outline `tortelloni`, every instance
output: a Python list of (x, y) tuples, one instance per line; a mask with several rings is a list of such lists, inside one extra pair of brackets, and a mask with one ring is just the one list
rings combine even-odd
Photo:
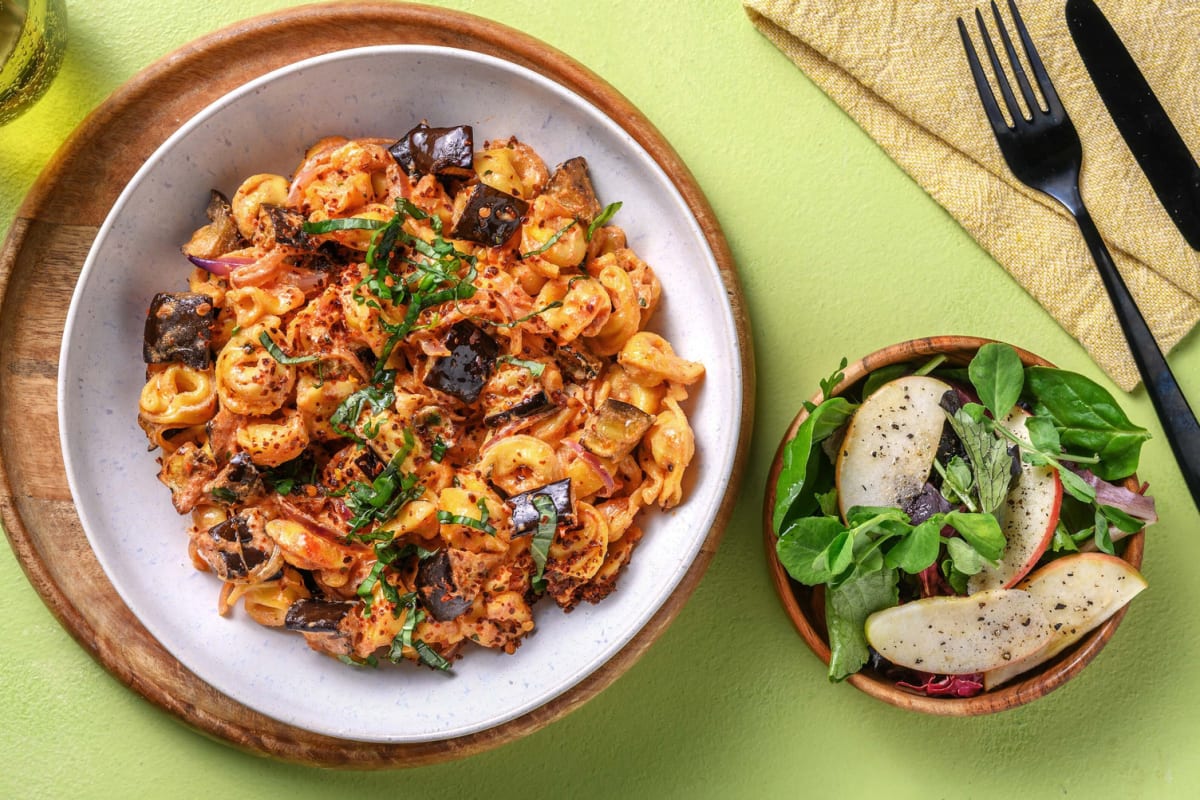
[[(241, 608), (254, 622), (303, 634), (312, 649), (356, 664), (408, 660), (443, 669), (473, 645), (513, 652), (536, 626), (541, 607), (601, 602), (613, 589), (644, 536), (643, 516), (682, 503), (697, 445), (683, 406), (705, 371), (650, 329), (663, 289), (652, 267), (640, 259), (595, 193), (585, 159), (574, 156), (551, 170), (532, 147), (511, 137), (475, 149), (470, 127), (437, 128), (422, 122), (397, 141), (327, 137), (304, 153), (291, 176), (257, 173), (238, 185), (230, 202), (214, 190), (207, 212), (211, 221), (186, 245), (226, 270), (180, 275), (190, 292), (159, 294), (146, 340), (147, 380), (139, 401), (139, 422), (163, 453), (160, 475), (180, 513), (190, 513), (189, 552), (193, 563), (220, 582), (219, 614)], [(672, 536), (669, 522), (653, 535)]]
[(139, 412), (143, 420), (154, 425), (182, 427), (206, 422), (216, 413), (217, 397), (213, 376), (210, 371), (193, 369), (179, 363), (173, 363), (151, 374), (140, 395)]
[(216, 380), (217, 390), (222, 406), (235, 414), (252, 415), (265, 415), (281, 409), (291, 396), (296, 377), (295, 368), (276, 359), (263, 341), (264, 336), (276, 347), (275, 341), (282, 338), (277, 327), (270, 328), (265, 324), (260, 323), (238, 333), (222, 349), (216, 361)]

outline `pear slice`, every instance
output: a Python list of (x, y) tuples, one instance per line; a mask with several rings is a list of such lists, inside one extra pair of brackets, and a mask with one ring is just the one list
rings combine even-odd
[(1054, 634), (1044, 646), (1028, 656), (986, 672), (984, 676), (985, 689), (989, 690), (1052, 658), (1112, 616), (1147, 586), (1146, 581), (1133, 566), (1118, 557), (1100, 553), (1081, 553), (1057, 559), (1036, 571), (1020, 584), (1020, 589), (1027, 592), (1038, 601)]
[(995, 670), (1006, 664), (1024, 659), (1036, 652), (1050, 640), (1052, 633), (1041, 601), (1030, 593), (1016, 589), (995, 589), (967, 597), (943, 596), (926, 598), (879, 611), (868, 617), (865, 627), (866, 639), (888, 661), (911, 669), (938, 674), (971, 674)]
[(951, 387), (942, 381), (926, 376), (908, 376), (886, 383), (866, 398), (852, 418), (839, 451), (836, 467), (836, 480), (840, 511), (843, 517), (853, 506), (898, 507), (921, 491), (928, 478), (946, 420), (945, 414), (939, 403), (942, 397)]
[[(1007, 542), (998, 564), (985, 562), (983, 569), (968, 580), (967, 589), (969, 594), (988, 589), (1013, 587), (1030, 571), (1042, 556), (1051, 542), (1058, 522), (1063, 490), (1057, 471), (1050, 467), (1021, 463), (1021, 472), (1004, 501), (995, 512)], [(1025, 424), (1031, 415), (1016, 407), (1000, 424), (1025, 442), (1030, 440)]]

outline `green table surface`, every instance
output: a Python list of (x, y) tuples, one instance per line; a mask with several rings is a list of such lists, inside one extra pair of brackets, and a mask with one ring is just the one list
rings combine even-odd
[[(61, 629), (30, 586), (6, 542), (0, 556), (0, 797), (513, 797), (978, 797), (1200, 797), (1200, 583), (1189, 572), (1200, 560), (1200, 523), (1144, 392), (1122, 397), (1126, 409), (1154, 432), (1139, 470), (1157, 496), (1162, 522), (1150, 530), (1144, 569), (1151, 588), (1136, 600), (1115, 639), (1080, 677), (1039, 702), (998, 715), (966, 719), (924, 717), (896, 709), (826, 679), (823, 666), (796, 635), (769, 582), (759, 522), (765, 478), (776, 444), (801, 402), (844, 354), (852, 359), (889, 343), (931, 334), (974, 334), (1013, 342), (1110, 385), (1080, 347), (910, 178), (749, 23), (737, 0), (604, 1), (459, 0), (443, 4), (517, 27), (561, 49), (607, 79), (645, 113), (688, 162), (724, 227), (742, 279), (757, 359), (756, 427), (739, 503), (704, 579), (671, 627), (636, 665), (588, 705), (527, 737), (465, 760), (401, 771), (347, 772), (315, 769), (254, 757), (194, 732), (116, 681)], [(147, 64), (190, 40), (241, 19), (293, 5), (282, 0), (223, 0), (168, 4), (155, 0), (70, 1), (70, 46), (59, 78), (35, 109), (0, 130), (0, 236), (8, 230), (20, 202), (56, 149), (93, 107)], [(1192, 334), (1170, 358), (1185, 391), (1200, 403), (1200, 339)]]

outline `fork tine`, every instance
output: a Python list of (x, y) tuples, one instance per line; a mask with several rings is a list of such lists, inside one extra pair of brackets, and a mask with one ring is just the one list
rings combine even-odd
[[(1031, 116), (1035, 114), (1041, 107), (1033, 92), (1032, 88), (1001, 16), (996, 1), (992, 0), (991, 5), (993, 16), (1011, 66)], [(1010, 7), (1015, 9), (1015, 5), (1010, 3)]]
[(1010, 130), (998, 105), (969, 34), (961, 17), (958, 17), (957, 23), (976, 88), (987, 117), (995, 133), (999, 135)]
[(977, 24), (980, 30), (983, 41), (999, 87), (1015, 126), (1018, 120), (1026, 119), (1015, 97), (1005, 71), (1002, 67), (981, 13), (976, 8), (975, 13)]
[(1065, 111), (1049, 76), (1016, 6), (1014, 0), (1008, 0), (1009, 9), (1040, 90), (1045, 98), (1050, 114), (1056, 118), (1065, 117)]

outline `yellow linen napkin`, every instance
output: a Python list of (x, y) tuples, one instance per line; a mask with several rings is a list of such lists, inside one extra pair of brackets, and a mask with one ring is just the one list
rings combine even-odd
[[(970, 75), (955, 20), (962, 15), (982, 53), (971, 0), (742, 0), (753, 23), (871, 135), (935, 200), (945, 207), (1066, 330), (1070, 332), (1118, 385), (1131, 391), (1140, 380), (1091, 257), (1073, 220), (1054, 201), (1025, 187), (1009, 172), (987, 123)], [(1099, 98), (1067, 30), (1063, 3), (1027, 0), (1019, 6), (1033, 40), (1084, 144), (1083, 195), (1094, 219), (1160, 345), (1168, 351), (1200, 320), (1200, 255), (1190, 249), (1155, 196)], [(1193, 153), (1200, 153), (1200, 46), (1200, 4), (1190, 0), (1101, 0), (1102, 7)], [(978, 0), (994, 36), (990, 7)]]

